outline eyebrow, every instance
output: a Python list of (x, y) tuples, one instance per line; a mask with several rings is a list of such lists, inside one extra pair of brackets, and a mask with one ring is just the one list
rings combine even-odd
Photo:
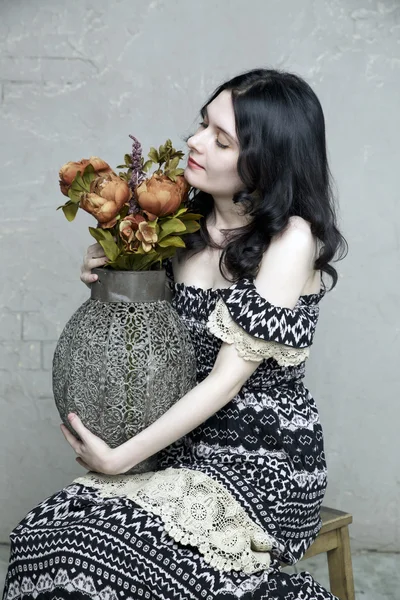
[[(216, 126), (217, 128), (230, 138), (233, 142), (237, 143), (235, 137), (234, 137), (228, 132), (221, 127), (217, 125)], [(205, 117), (209, 118), (208, 113), (207, 107), (205, 107), (201, 112), (203, 118)]]

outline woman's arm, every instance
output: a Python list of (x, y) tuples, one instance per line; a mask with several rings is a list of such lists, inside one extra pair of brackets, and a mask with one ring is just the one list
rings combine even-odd
[(117, 448), (113, 458), (118, 466), (116, 470), (120, 472), (124, 472), (182, 437), (204, 422), (235, 397), (243, 385), (259, 365), (261, 361), (247, 361), (239, 357), (234, 346), (223, 343), (214, 366), (210, 374), (200, 383), (191, 390), (165, 413), (152, 424), (135, 436)]
[[(251, 361), (241, 358), (233, 345), (223, 343), (217, 357), (214, 367), (208, 376), (174, 405), (150, 426), (117, 448), (117, 461), (125, 471), (184, 436), (205, 421), (235, 397), (245, 383), (262, 361)], [(285, 233), (271, 243), (263, 258), (259, 272), (254, 282), (260, 294), (276, 305), (290, 308), (294, 307), (312, 271), (315, 257), (315, 242), (308, 224), (301, 219), (292, 219)]]
[[(214, 367), (208, 376), (151, 425), (129, 440), (115, 449), (111, 449), (99, 438), (86, 429), (77, 416), (72, 416), (70, 422), (81, 438), (81, 443), (62, 425), (62, 430), (67, 440), (76, 452), (81, 465), (91, 470), (109, 474), (123, 473), (182, 437), (204, 422), (235, 397), (247, 380), (254, 372), (262, 360), (247, 360), (240, 357), (233, 344), (222, 343)], [(282, 307), (293, 308), (313, 270), (313, 264), (315, 257), (315, 241), (307, 224), (303, 221), (292, 220), (285, 233), (271, 243), (263, 258), (259, 272), (254, 282), (259, 294), (271, 303)]]

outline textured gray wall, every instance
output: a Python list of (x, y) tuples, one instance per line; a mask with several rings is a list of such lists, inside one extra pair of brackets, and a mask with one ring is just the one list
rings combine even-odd
[(177, 143), (193, 126), (198, 108), (219, 82), (243, 70), (259, 66), (273, 66), (296, 71), (312, 83), (325, 109), (331, 165), (340, 195), (343, 230), (351, 245), (347, 260), (339, 264), (340, 280), (336, 290), (323, 301), (319, 328), (308, 369), (308, 384), (319, 406), (325, 431), (330, 476), (326, 502), (354, 514), (353, 547), (400, 550), (399, 488), (399, 318), (399, 196), (398, 189), (400, 108), (400, 10), (398, 1), (326, 0), (257, 0), (168, 0), (63, 1), (59, 0), (1, 0), (0, 5), (0, 204), (0, 254), (1, 258), (0, 321), (1, 471), (0, 540), (6, 541), (10, 530), (34, 504), (62, 487), (82, 472), (61, 433), (51, 390), (51, 361), (55, 343), (67, 319), (89, 294), (79, 279), (80, 258), (91, 239), (86, 229), (92, 218), (83, 214), (71, 225), (55, 209), (62, 199), (57, 184), (58, 168), (66, 161), (97, 154), (115, 166), (130, 147), (129, 132), (139, 136), (145, 148), (171, 137)]

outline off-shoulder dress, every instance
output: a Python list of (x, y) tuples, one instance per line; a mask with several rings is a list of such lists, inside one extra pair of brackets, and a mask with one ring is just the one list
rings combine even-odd
[(327, 600), (335, 598), (306, 573), (289, 574), (281, 570), (281, 563), (292, 564), (299, 560), (316, 536), (320, 527), (319, 511), (326, 487), (326, 471), (321, 424), (314, 399), (304, 384), (305, 362), (312, 344), (319, 313), (319, 304), (326, 291), (323, 282), (319, 293), (301, 296), (293, 310), (276, 306), (261, 297), (251, 279), (242, 279), (225, 289), (205, 289), (174, 282), (170, 261), (165, 262), (173, 294), (172, 302), (191, 334), (197, 357), (197, 382), (201, 382), (211, 371), (222, 343), (234, 344), (239, 354), (247, 360), (263, 360), (234, 398), (201, 425), (161, 452), (158, 470), (143, 474), (112, 476), (87, 473), (34, 508), (11, 533), (11, 554), (3, 600), (27, 599), (176, 600), (203, 599)]

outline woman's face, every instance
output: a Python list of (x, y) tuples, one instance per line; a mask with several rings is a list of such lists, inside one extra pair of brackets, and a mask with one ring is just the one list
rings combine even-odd
[[(237, 162), (239, 154), (239, 148), (235, 128), (235, 118), (230, 91), (224, 90), (208, 105), (206, 114), (195, 134), (188, 139), (187, 143), (190, 150), (188, 164), (185, 170), (184, 175), (189, 184), (194, 187), (210, 194), (215, 198), (232, 198), (234, 194), (244, 188), (243, 183), (237, 174)], [(192, 158), (201, 168), (191, 162)]]

